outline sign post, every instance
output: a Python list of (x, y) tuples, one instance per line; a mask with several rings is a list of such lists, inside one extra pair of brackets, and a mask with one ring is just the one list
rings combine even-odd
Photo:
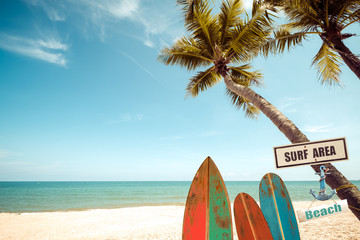
[(283, 146), (274, 147), (274, 151), (275, 157), (276, 168), (282, 168), (298, 166), (303, 165), (308, 165), (331, 162), (336, 161), (348, 160), (348, 155), (347, 151), (345, 138), (336, 138), (338, 139), (333, 139), (318, 141), (295, 144)]

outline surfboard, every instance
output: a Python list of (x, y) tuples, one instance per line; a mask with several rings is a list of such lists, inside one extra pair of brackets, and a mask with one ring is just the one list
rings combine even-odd
[(233, 235), (232, 228), (232, 220), (230, 204), (227, 191), (221, 175), (213, 160), (209, 157), (207, 157), (202, 164), (195, 175), (189, 190), (185, 207), (183, 223), (182, 240), (231, 240)]
[(260, 208), (256, 202), (251, 196), (246, 193), (241, 193), (236, 196), (234, 203), (234, 216), (237, 233), (239, 240), (271, 240), (273, 239), (268, 225), (266, 221)]
[(259, 189), (261, 209), (266, 220), (268, 224), (273, 237), (273, 239), (290, 240), (295, 240), (300, 239), (300, 236), (297, 222), (293, 206), (285, 184), (279, 176), (273, 173), (268, 173), (264, 175), (260, 183)]

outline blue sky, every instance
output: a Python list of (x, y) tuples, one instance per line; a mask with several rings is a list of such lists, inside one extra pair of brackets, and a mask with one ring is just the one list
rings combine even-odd
[[(192, 73), (178, 67), (166, 66), (155, 60), (161, 48), (172, 44), (175, 39), (185, 33), (180, 10), (175, 1), (137, 0), (82, 0), (76, 1), (14, 0), (2, 0), (0, 6), (0, 181), (51, 180), (191, 180), (203, 160), (208, 156), (212, 157), (226, 180), (259, 180), (266, 172), (275, 172), (286, 180), (318, 180), (310, 166), (276, 170), (272, 147), (289, 144), (284, 135), (262, 114), (255, 120), (245, 118), (243, 112), (236, 110), (225, 95), (225, 87), (223, 82), (194, 98), (185, 98), (185, 88)], [(320, 39), (315, 37), (288, 53), (266, 59), (258, 58), (253, 63), (254, 69), (260, 69), (264, 76), (264, 87), (254, 89), (289, 117), (312, 141), (342, 137), (346, 137), (350, 160), (333, 164), (349, 179), (359, 179), (360, 159), (359, 95), (360, 81), (346, 66), (342, 66), (343, 87), (332, 87), (321, 85), (311, 61), (321, 45)], [(359, 36), (345, 40), (348, 47), (356, 54), (360, 54)], [(348, 30), (359, 35), (360, 29), (358, 25)]]

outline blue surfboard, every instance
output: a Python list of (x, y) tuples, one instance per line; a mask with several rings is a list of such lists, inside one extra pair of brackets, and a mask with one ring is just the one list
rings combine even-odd
[(300, 237), (297, 220), (291, 200), (286, 187), (284, 183), (281, 178), (277, 175), (273, 173), (268, 173), (264, 175), (260, 183), (259, 189), (261, 209), (270, 229), (273, 239), (286, 240), (296, 240), (300, 239)]

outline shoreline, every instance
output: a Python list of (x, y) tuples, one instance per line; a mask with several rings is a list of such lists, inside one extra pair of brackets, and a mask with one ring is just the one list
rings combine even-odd
[[(0, 240), (17, 239), (17, 240), (28, 239), (40, 240), (45, 239), (54, 239), (52, 240), (69, 239), (80, 240), (91, 239), (95, 240), (106, 239), (112, 240), (123, 239), (135, 240), (139, 239), (153, 239), (159, 240), (172, 239), (176, 240), (181, 239), (182, 225), (184, 210), (185, 205), (179, 206), (172, 205), (166, 206), (146, 206), (128, 207), (112, 209), (95, 209), (76, 211), (41, 212), (21, 213), (0, 213)], [(329, 216), (300, 223), (298, 223), (302, 240), (323, 238), (332, 239), (360, 239), (360, 221), (349, 211), (332, 216)], [(306, 209), (310, 206), (311, 202), (307, 201), (301, 202), (293, 202), (294, 210)], [(234, 235), (234, 239), (236, 239), (236, 230), (235, 225), (233, 229)], [(317, 206), (324, 203), (318, 202), (311, 207)]]
[[(151, 207), (165, 207), (169, 206), (180, 207), (185, 207), (185, 203), (146, 203), (144, 204), (132, 204), (114, 207), (93, 208), (85, 208), (71, 209), (53, 210), (33, 211), (22, 211), (16, 212), (4, 211), (0, 211), (0, 215), (3, 214), (18, 214), (16, 215), (23, 214), (27, 214), (48, 213), (58, 213), (79, 212), (89, 211), (104, 210), (115, 210), (127, 208), (132, 209), (130, 208)], [(298, 204), (311, 203), (311, 201), (297, 201), (292, 203), (294, 204), (292, 205)], [(230, 200), (230, 204), (233, 206), (234, 202)], [(261, 204), (257, 201), (258, 205), (260, 205)]]
[[(121, 206), (113, 207), (85, 208), (71, 209), (53, 210), (33, 211), (22, 211), (16, 212), (4, 211), (0, 211), (0, 215), (3, 214), (18, 214), (47, 213), (55, 213), (59, 212), (60, 213), (65, 212), (63, 213), (70, 212), (81, 212), (85, 211), (102, 210), (112, 210), (128, 208), (148, 207), (152, 207), (173, 206), (180, 206), (184, 207), (186, 203), (154, 203), (142, 204), (138, 203), (140, 204), (129, 204)], [(233, 204), (233, 202), (230, 203)]]
[[(177, 207), (185, 207), (185, 203), (179, 203), (181, 202), (177, 203), (159, 203), (129, 204), (113, 207), (86, 208), (70, 209), (53, 210), (31, 211), (22, 211), (16, 212), (4, 211), (0, 211), (0, 215), (3, 214), (27, 214), (48, 213), (57, 213), (80, 212), (90, 211), (103, 210), (111, 210), (128, 209), (146, 207), (166, 207), (170, 206)], [(299, 209), (296, 209), (300, 207), (307, 209), (310, 205), (312, 209), (315, 206), (321, 205), (325, 204), (321, 201), (292, 201), (293, 206), (295, 211)], [(325, 201), (323, 202), (330, 203), (328, 202), (334, 203), (342, 201), (339, 199), (337, 199), (333, 201), (332, 200)], [(231, 210), (233, 211), (233, 206), (234, 202), (230, 201), (232, 208)], [(261, 206), (260, 205), (259, 201), (256, 201), (259, 206)], [(309, 206), (306, 205), (308, 204)]]

